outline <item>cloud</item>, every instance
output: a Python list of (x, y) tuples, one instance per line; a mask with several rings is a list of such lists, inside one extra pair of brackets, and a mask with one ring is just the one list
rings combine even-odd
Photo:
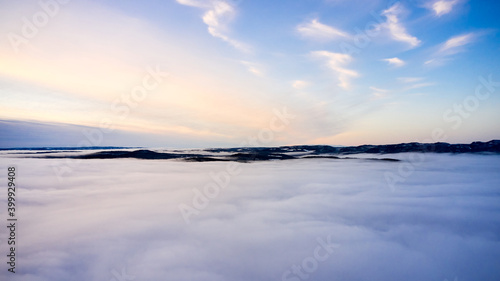
[(374, 91), (383, 93), (387, 93), (388, 91), (389, 90), (379, 88), (372, 86), (369, 87), (369, 88)]
[(381, 24), (386, 27), (390, 33), (392, 38), (397, 41), (400, 41), (408, 44), (412, 47), (418, 46), (421, 42), (417, 37), (412, 36), (407, 32), (405, 27), (400, 22), (399, 18), (403, 11), (402, 5), (398, 2), (392, 6), (388, 9), (383, 11), (382, 15), (386, 17), (386, 23)]
[(412, 83), (420, 81), (424, 79), (423, 77), (399, 77), (398, 80), (404, 83)]
[(247, 67), (248, 71), (258, 76), (263, 76), (264, 74), (261, 68), (258, 64), (252, 62), (246, 61), (241, 61), (241, 63)]
[(349, 34), (333, 27), (320, 23), (317, 19), (313, 19), (311, 22), (305, 23), (297, 26), (297, 32), (304, 37), (319, 41), (328, 41), (333, 40), (339, 38), (349, 38), (350, 36)]
[[(199, 139), (205, 137), (199, 132), (195, 132), (186, 130), (160, 134), (159, 132), (153, 133), (149, 132), (125, 130), (116, 129), (112, 130), (108, 130), (97, 127), (84, 126), (66, 123), (50, 122), (10, 120), (4, 120), (0, 119), (0, 130), (5, 133), (0, 136), (0, 148), (25, 147), (63, 147), (102, 146), (167, 146), (172, 147), (176, 146), (191, 147), (200, 146)], [(192, 135), (198, 133), (197, 137)], [(216, 145), (215, 142), (210, 145)]]
[(451, 53), (455, 53), (460, 51), (459, 48), (460, 47), (464, 46), (473, 42), (475, 38), (475, 34), (473, 33), (469, 33), (467, 34), (459, 35), (451, 38), (446, 41), (442, 46), (438, 52), (450, 54)]
[(372, 95), (374, 99), (379, 99), (387, 97), (387, 92), (388, 94), (389, 90), (379, 88), (371, 86), (369, 89), (372, 90)]
[(302, 89), (309, 85), (310, 84), (306, 81), (301, 80), (297, 80), (292, 83), (292, 87), (294, 87), (296, 89)]
[(203, 22), (208, 26), (208, 31), (211, 35), (228, 43), (235, 48), (243, 52), (250, 52), (251, 50), (250, 46), (237, 40), (231, 38), (227, 35), (228, 31), (228, 25), (234, 18), (236, 14), (236, 10), (234, 6), (228, 2), (220, 0), (206, 1), (184, 0), (177, 0), (178, 3), (184, 5), (203, 9), (205, 12), (202, 18)]
[(435, 83), (431, 82), (426, 82), (422, 83), (417, 83), (410, 86), (404, 89), (407, 90), (416, 89), (420, 88), (427, 87), (435, 85)]
[(402, 60), (396, 57), (392, 58), (390, 58), (384, 59), (382, 60), (388, 62), (390, 66), (391, 65), (396, 67), (400, 67), (406, 64), (405, 63), (403, 60)]
[(437, 17), (450, 13), (455, 5), (458, 3), (458, 0), (441, 0), (431, 3), (430, 8), (431, 8)]
[(475, 42), (479, 35), (480, 34), (472, 32), (466, 34), (458, 35), (450, 38), (440, 45), (438, 50), (434, 55), (434, 57), (428, 60), (423, 64), (430, 66), (436, 66), (443, 65), (446, 61), (451, 59), (451, 56), (461, 52), (465, 51), (465, 46)]
[(406, 91), (419, 88), (431, 86), (436, 84), (433, 82), (425, 82), (423, 77), (399, 77), (398, 80), (403, 83), (406, 84), (404, 88), (403, 87), (403, 91)]
[(424, 64), (425, 65), (431, 66), (435, 66), (444, 64), (444, 60), (435, 58), (436, 59), (430, 59), (425, 61)]
[[(36, 159), (22, 158), (0, 152), (2, 162), (19, 167), (22, 184), (22, 227), (16, 232), (23, 248), (16, 253), (24, 268), (15, 274), (8, 273), (5, 265), (0, 274), (0, 280), (49, 280), (53, 281), (128, 280), (133, 278), (116, 278), (114, 272), (125, 273), (137, 280), (213, 281), (218, 280), (282, 280), (282, 274), (294, 265), (305, 275), (304, 268), (313, 269), (307, 271), (308, 280), (336, 280), (348, 275), (348, 280), (456, 280), (496, 280), (500, 255), (498, 241), (500, 237), (499, 198), (500, 179), (496, 168), (500, 165), (499, 155), (445, 155), (429, 153), (422, 155), (391, 154), (390, 158), (401, 158), (403, 162), (324, 159), (241, 164), (236, 167), (244, 172), (226, 179), (230, 183), (214, 197), (205, 197), (207, 186), (215, 186), (214, 175), (223, 181), (229, 162), (204, 163), (126, 159), (108, 160)], [(385, 173), (403, 174), (397, 170), (412, 164), (408, 157), (418, 163), (392, 193), (384, 177)], [(184, 224), (178, 205), (182, 203), (192, 205), (194, 200), (200, 208), (199, 214), (190, 216), (191, 225)], [(320, 247), (316, 256), (327, 257), (319, 262), (313, 260), (319, 240), (341, 245), (328, 251)], [(74, 169), (63, 176), (63, 183), (58, 181), (53, 168), (69, 165)], [(289, 280), (302, 279), (292, 273)]]
[(358, 77), (360, 75), (355, 71), (342, 67), (352, 61), (352, 57), (350, 55), (341, 53), (336, 53), (325, 51), (314, 51), (310, 53), (313, 57), (326, 59), (326, 65), (337, 74), (337, 77), (339, 81), (338, 87), (339, 86), (345, 89), (350, 88), (350, 79), (354, 77)]
[(206, 1), (200, 0), (201, 1), (193, 0), (176, 0), (178, 3), (183, 5), (200, 8), (206, 8), (210, 7), (209, 2), (210, 4), (210, 1)]

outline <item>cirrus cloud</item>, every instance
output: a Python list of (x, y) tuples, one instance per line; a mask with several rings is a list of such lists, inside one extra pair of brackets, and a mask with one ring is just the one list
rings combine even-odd
[(303, 37), (312, 39), (318, 41), (329, 41), (338, 38), (348, 38), (351, 36), (345, 32), (328, 25), (321, 23), (318, 19), (314, 19), (307, 23), (302, 24), (298, 25), (296, 29), (299, 33)]
[(250, 52), (251, 50), (250, 46), (237, 40), (231, 38), (227, 35), (228, 31), (228, 25), (234, 18), (236, 14), (236, 9), (231, 3), (219, 0), (211, 1), (180, 0), (175, 0), (180, 4), (203, 9), (205, 12), (202, 18), (203, 22), (208, 26), (208, 32), (214, 37), (221, 39), (242, 52)]
[(310, 54), (316, 58), (321, 58), (326, 59), (325, 63), (329, 68), (335, 72), (339, 81), (338, 87), (339, 86), (345, 89), (350, 89), (350, 79), (354, 77), (358, 77), (360, 75), (356, 71), (345, 68), (344, 65), (345, 65), (352, 61), (352, 57), (350, 55), (341, 53), (335, 53), (327, 51), (314, 51)]
[(452, 37), (445, 42), (440, 49), (440, 52), (445, 53), (443, 52), (454, 53), (461, 51), (458, 48), (464, 46), (473, 42), (475, 38), (475, 34), (473, 33), (466, 33), (468, 34), (464, 34)]
[(382, 60), (388, 62), (388, 64), (393, 66), (396, 67), (400, 67), (406, 64), (404, 61), (396, 57), (392, 57), (394, 58), (387, 58)]
[(421, 41), (417, 37), (410, 35), (400, 21), (400, 17), (403, 11), (403, 6), (398, 2), (382, 12), (382, 15), (386, 17), (386, 22), (381, 25), (387, 28), (391, 36), (394, 40), (403, 42), (410, 45), (412, 48), (420, 45)]
[(436, 16), (440, 17), (441, 16), (450, 13), (455, 5), (458, 3), (458, 0), (440, 0), (432, 3), (430, 3), (429, 8), (434, 12)]
[(431, 58), (424, 63), (425, 65), (436, 66), (444, 64), (445, 61), (450, 59), (450, 57), (458, 53), (465, 51), (465, 46), (471, 44), (476, 41), (479, 36), (479, 33), (470, 32), (470, 33), (454, 36), (450, 38), (443, 43), (439, 45), (439, 48), (432, 58)]
[(295, 80), (294, 82), (293, 80), (292, 86), (293, 88), (298, 89), (302, 89), (308, 86), (309, 84), (309, 82), (301, 80)]

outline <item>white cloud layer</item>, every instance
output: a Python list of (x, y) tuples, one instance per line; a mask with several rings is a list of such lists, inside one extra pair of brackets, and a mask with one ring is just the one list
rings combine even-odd
[[(295, 265), (302, 267), (318, 246), (318, 239), (329, 240), (339, 246), (331, 249), (331, 253), (310, 272), (308, 280), (409, 280), (471, 280), (496, 281), (500, 275), (498, 264), (500, 257), (500, 180), (498, 155), (413, 155), (411, 159), (420, 159), (414, 171), (406, 169), (410, 155), (403, 154), (395, 155), (406, 161), (399, 163), (355, 160), (318, 160), (280, 161), (241, 164), (241, 173), (230, 178), (229, 184), (186, 226), (178, 209), (179, 203), (190, 203), (194, 197), (193, 189), (201, 189), (213, 180), (209, 173), (217, 174), (226, 170), (226, 163), (194, 163), (124, 159), (110, 160), (84, 160), (59, 183), (51, 166), (65, 165), (68, 161), (9, 158), (2, 152), (0, 169), (5, 172), (7, 163), (18, 166), (20, 186), (16, 198), (19, 202), (18, 214), (21, 224), (17, 232), (19, 244), (17, 255), (19, 270), (16, 274), (7, 273), (3, 262), (0, 280), (105, 281), (118, 280), (115, 274), (134, 276), (134, 280), (220, 281), (224, 280), (282, 280), (283, 273)], [(398, 169), (410, 175), (392, 191), (383, 177), (386, 172), (398, 173)], [(1, 204), (7, 203), (3, 195)]]

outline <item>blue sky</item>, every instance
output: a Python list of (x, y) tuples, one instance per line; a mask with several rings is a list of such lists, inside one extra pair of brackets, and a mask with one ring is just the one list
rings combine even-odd
[[(237, 146), (250, 143), (254, 145), (317, 144), (347, 145), (429, 141), (466, 142), (499, 138), (500, 75), (499, 4), (495, 1), (436, 0), (416, 1), (344, 1), (340, 0), (276, 1), (177, 0), (167, 1), (46, 1), (0, 1), (0, 107), (0, 125), (5, 133), (0, 138), (0, 146), (75, 146), (79, 144), (184, 147)], [(275, 119), (287, 112), (288, 119)]]

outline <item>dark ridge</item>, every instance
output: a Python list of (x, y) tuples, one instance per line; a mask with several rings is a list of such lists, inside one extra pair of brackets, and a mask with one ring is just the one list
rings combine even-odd
[(215, 162), (228, 161), (232, 161), (228, 159), (217, 158), (211, 157), (197, 156), (199, 157), (188, 157), (181, 159), (188, 162)]
[(460, 153), (491, 152), (500, 153), (500, 140), (494, 140), (487, 142), (474, 142), (470, 144), (451, 144), (442, 142), (434, 143), (419, 143), (415, 142), (411, 143), (394, 144), (388, 145), (365, 145), (353, 147), (343, 147), (339, 149), (339, 154), (373, 153), (380, 154), (394, 153), (411, 152), (422, 152), (445, 153)]
[(121, 149), (131, 149), (142, 148), (140, 147), (126, 147), (104, 146), (89, 146), (87, 147), (22, 147), (4, 148), (0, 148), (0, 151), (11, 150), (40, 150), (45, 151), (43, 150), (52, 151), (54, 150), (61, 151), (65, 150), (72, 151), (78, 150), (76, 151), (85, 150), (100, 150)]
[(331, 156), (325, 155), (307, 155), (309, 156), (300, 157), (300, 159), (336, 159), (345, 160), (349, 159), (362, 160), (368, 160), (383, 161), (398, 162), (402, 160), (391, 158), (366, 158), (346, 157)]
[(58, 150), (56, 151), (45, 151), (27, 152), (10, 152), (5, 154), (9, 154), (24, 155), (28, 155), (45, 154), (49, 154), (65, 152), (78, 152), (78, 150)]
[(318, 155), (307, 155), (309, 156), (304, 156), (300, 158), (303, 159), (315, 159), (319, 158), (328, 159), (345, 159), (337, 156), (330, 156), (324, 155), (326, 156)]
[[(219, 153), (223, 152), (230, 153), (238, 153), (257, 154), (257, 158), (262, 157), (258, 155), (281, 154), (295, 152), (301, 152), (311, 154), (346, 154), (369, 153), (382, 153), (421, 152), (448, 153), (462, 153), (491, 152), (500, 153), (500, 140), (492, 140), (487, 142), (474, 142), (470, 144), (451, 144), (442, 142), (434, 143), (419, 143), (417, 142), (385, 145), (363, 145), (357, 146), (337, 147), (325, 145), (302, 145), (274, 147), (248, 147), (226, 148), (217, 148), (205, 149), (206, 152)], [(24, 147), (20, 148), (0, 148), (0, 151), (11, 150), (27, 150), (56, 151), (105, 150), (140, 148), (141, 147), (129, 147), (98, 146), (94, 147), (46, 147), (28, 148)], [(185, 152), (185, 150), (177, 150), (174, 152)]]
[(148, 159), (146, 160), (155, 159), (181, 159), (185, 161), (194, 162), (225, 161), (239, 161), (243, 162), (273, 160), (281, 160), (296, 159), (296, 157), (284, 154), (278, 154), (274, 153), (270, 154), (262, 153), (238, 153), (227, 156), (219, 156), (217, 157), (204, 155), (194, 154), (163, 153), (147, 150), (138, 150), (134, 151), (103, 151), (84, 155), (68, 156), (46, 156), (43, 158), (64, 158), (87, 159), (108, 159), (125, 158)]
[(122, 158), (126, 158), (149, 159), (167, 159), (178, 158), (174, 154), (166, 153), (158, 153), (153, 151), (147, 150), (138, 150), (134, 151), (106, 151), (98, 152), (86, 155), (76, 156), (76, 158), (85, 159), (101, 159)]
[(218, 148), (204, 149), (208, 152), (219, 153), (223, 152), (232, 153), (253, 153), (266, 154), (279, 153), (302, 152), (312, 152), (321, 154), (324, 153), (338, 153), (339, 148), (326, 145), (300, 145), (296, 146), (292, 146), (270, 147), (248, 147), (226, 148)]
[(44, 158), (64, 158), (87, 159), (106, 159), (125, 158), (148, 159), (171, 159), (191, 157), (197, 157), (200, 155), (192, 154), (187, 154), (165, 153), (160, 153), (148, 150), (137, 150), (133, 151), (102, 151), (94, 153), (84, 155), (68, 156), (48, 156)]
[[(107, 159), (124, 158), (147, 159), (181, 159), (185, 161), (196, 162), (223, 161), (238, 161), (242, 162), (276, 160), (285, 160), (311, 158), (352, 159), (358, 159), (347, 157), (339, 157), (339, 155), (347, 155), (363, 153), (372, 154), (382, 154), (412, 152), (443, 153), (500, 153), (500, 140), (493, 140), (488, 142), (474, 142), (470, 144), (428, 143), (410, 143), (383, 145), (364, 145), (352, 147), (336, 147), (321, 145), (310, 145), (270, 147), (223, 148), (219, 149), (208, 149), (204, 151), (215, 153), (225, 152), (233, 154), (225, 155), (205, 155), (193, 153), (187, 151), (177, 150), (185, 153), (173, 153), (159, 152), (143, 149), (131, 151), (127, 150), (106, 150), (83, 155), (65, 156), (52, 155), (42, 156), (42, 158), (66, 158), (89, 159)], [(389, 158), (364, 158), (368, 160), (387, 161), (398, 161), (400, 160)], [(49, 151), (34, 152), (30, 154), (51, 154), (50, 150)], [(294, 156), (286, 153), (297, 153)], [(68, 151), (66, 147), (66, 150), (60, 150), (57, 152)]]
[(283, 146), (279, 148), (286, 150), (284, 151), (287, 152), (308, 152), (312, 151), (317, 154), (334, 154), (338, 153), (340, 148), (326, 145), (299, 145), (297, 146)]
[(382, 161), (394, 162), (398, 162), (402, 160), (390, 158), (366, 158), (366, 160)]
[(395, 162), (402, 161), (398, 159), (388, 158), (365, 158), (345, 157), (332, 156), (324, 155), (307, 155), (309, 156), (300, 157), (300, 159), (339, 159), (343, 160), (347, 159), (366, 160), (386, 161), (390, 161)]
[(221, 152), (271, 154), (297, 152), (302, 152), (312, 154), (356, 154), (360, 153), (381, 154), (395, 153), (412, 152), (454, 153), (464, 153), (489, 152), (500, 153), (500, 140), (492, 140), (487, 142), (474, 142), (470, 144), (451, 144), (442, 142), (432, 143), (419, 143), (417, 142), (385, 145), (367, 145), (340, 147), (336, 147), (325, 145), (302, 145), (292, 146), (270, 147), (250, 147), (228, 148), (217, 148), (207, 149), (204, 151), (217, 153)]
[(284, 154), (272, 153), (264, 153), (261, 151), (259, 151), (255, 153), (239, 153), (233, 154), (227, 157), (234, 161), (256, 161), (275, 160), (285, 160), (296, 159), (296, 157)]

